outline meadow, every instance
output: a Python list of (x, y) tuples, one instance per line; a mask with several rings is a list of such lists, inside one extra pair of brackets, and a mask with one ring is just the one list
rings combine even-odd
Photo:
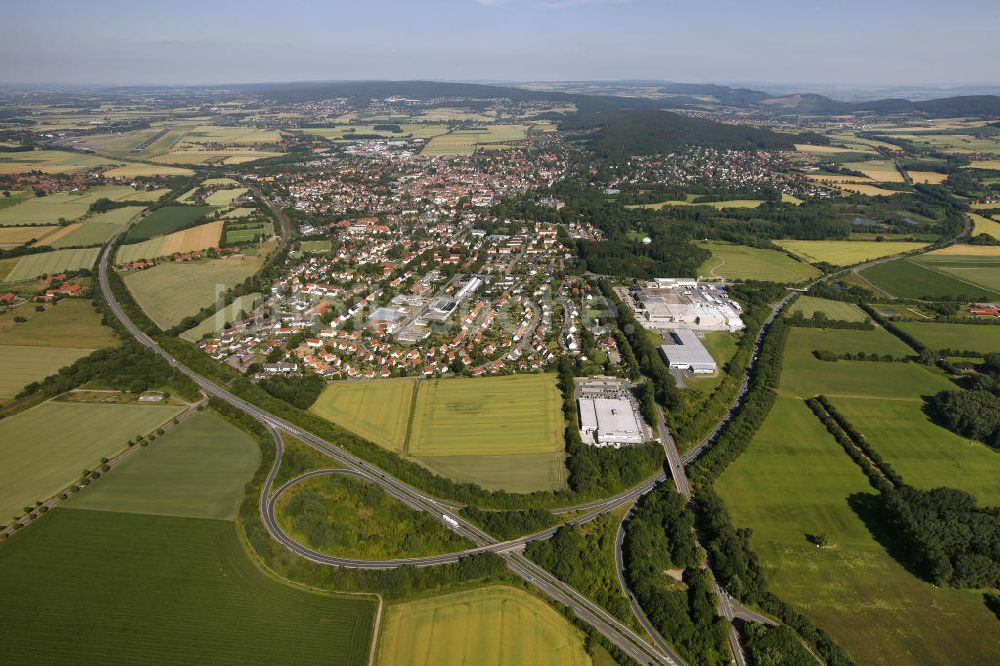
[(210, 213), (214, 208), (207, 206), (182, 206), (166, 206), (155, 211), (131, 228), (125, 238), (125, 242), (132, 243), (145, 240), (179, 230), (190, 225), (198, 219)]
[(237, 297), (229, 305), (203, 320), (196, 326), (182, 333), (179, 337), (190, 342), (198, 342), (206, 333), (222, 331), (227, 321), (231, 323), (236, 321), (240, 312), (245, 311), (249, 313), (253, 308), (256, 301), (263, 296), (259, 293), (252, 293)]
[(333, 382), (326, 388), (309, 410), (323, 418), (337, 424), (366, 439), (391, 450), (402, 451), (404, 447), (417, 384), (414, 379), (398, 379), (358, 382)]
[(711, 251), (712, 255), (698, 270), (699, 274), (711, 277), (723, 277), (727, 279), (756, 280), (786, 283), (797, 283), (819, 276), (820, 272), (816, 269), (775, 250), (749, 247), (720, 242), (699, 243), (699, 245)]
[(425, 556), (465, 550), (473, 545), (450, 530), (439, 521), (440, 517), (415, 511), (380, 488), (364, 480), (337, 474), (309, 478), (295, 485), (278, 499), (276, 513), (280, 526), (298, 541), (326, 554), (369, 560), (379, 560)]
[[(714, 484), (724, 499), (736, 526), (752, 528), (751, 545), (767, 575), (770, 589), (822, 627), (860, 663), (991, 663), (1000, 660), (1000, 644), (982, 639), (996, 628), (996, 619), (983, 603), (981, 592), (935, 588), (911, 575), (888, 554), (869, 529), (874, 492), (858, 466), (851, 460), (802, 401), (780, 396), (749, 447)], [(806, 539), (811, 534), (827, 534), (831, 547), (818, 548)]]
[[(33, 306), (25, 305), (0, 314), (0, 339), (4, 345), (42, 346), (93, 349), (116, 345), (118, 340), (112, 330), (101, 323), (101, 317), (92, 305), (90, 299), (71, 298), (50, 304), (44, 304), (44, 312), (38, 312)], [(13, 321), (16, 316), (24, 318), (25, 322)]]
[(11, 272), (7, 276), (6, 280), (12, 282), (35, 278), (44, 274), (50, 275), (59, 273), (93, 268), (100, 252), (100, 248), (64, 249), (22, 256)]
[(926, 322), (896, 322), (896, 326), (911, 335), (930, 349), (934, 350), (947, 349), (955, 349), (985, 353), (1000, 352), (1000, 326), (980, 324), (961, 324)]
[(164, 176), (172, 176), (176, 175), (185, 176), (193, 175), (194, 171), (190, 169), (186, 168), (162, 165), (142, 164), (128, 164), (128, 165), (116, 167), (104, 172), (104, 175), (109, 178), (126, 178), (141, 177)]
[(319, 240), (315, 241), (303, 241), (301, 245), (302, 252), (315, 253), (320, 253), (329, 251), (332, 247), (332, 242), (327, 240)]
[(88, 217), (73, 225), (74, 229), (69, 233), (60, 237), (54, 242), (46, 240), (45, 243), (57, 249), (69, 247), (104, 244), (116, 234), (134, 217), (144, 210), (141, 206), (129, 206), (115, 209)]
[(0, 247), (9, 248), (15, 247), (33, 241), (42, 241), (38, 244), (50, 244), (45, 241), (47, 236), (55, 235), (51, 232), (61, 231), (64, 227), (54, 226), (25, 226), (14, 226), (0, 227)]
[(466, 455), (486, 456), (537, 453), (554, 453), (563, 451), (563, 425), (560, 408), (561, 400), (554, 374), (480, 378), (463, 378), (422, 381), (418, 390), (412, 427), (407, 449), (410, 454), (423, 457), (441, 455), (453, 456)]
[(553, 609), (524, 591), (502, 586), (491, 586), (389, 606), (386, 612), (383, 630), (378, 642), (376, 663), (385, 666), (405, 663), (414, 666), (458, 666), (464, 664), (491, 666), (513, 664), (590, 666), (591, 660), (584, 648), (584, 636)]
[(79, 478), (84, 468), (97, 468), (101, 457), (109, 457), (125, 448), (128, 440), (152, 430), (182, 411), (181, 407), (170, 405), (102, 404), (49, 401), (0, 421), (0, 520), (4, 523), (37, 500), (45, 500)]
[(838, 411), (909, 485), (926, 489), (944, 486), (960, 489), (977, 496), (980, 506), (1000, 506), (1000, 486), (996, 481), (1000, 473), (1000, 454), (981, 443), (971, 441), (933, 423), (923, 411), (923, 401), (919, 395), (913, 394), (910, 399), (880, 400), (838, 397), (830, 400)]
[(235, 199), (249, 191), (248, 188), (244, 188), (222, 189), (218, 190), (206, 196), (204, 202), (211, 206), (229, 206)]
[(756, 208), (764, 204), (764, 200), (732, 200), (709, 202), (693, 202), (697, 195), (688, 195), (686, 200), (674, 200), (645, 204), (626, 205), (625, 207), (629, 209), (644, 209), (659, 210), (665, 207), (690, 206), (710, 206), (719, 210), (738, 208)]
[(369, 597), (323, 594), (289, 586), (258, 570), (247, 556), (233, 522), (57, 508), (40, 521), (0, 546), (0, 586), (5, 592), (0, 618), (0, 634), (18, 639), (0, 641), (0, 663), (65, 663), (82, 661), (130, 664), (162, 662), (167, 654), (170, 661), (187, 663), (306, 663), (363, 666), (368, 663), (377, 603)]
[(886, 160), (865, 160), (867, 161), (847, 163), (842, 165), (849, 169), (863, 173), (868, 177), (877, 182), (900, 183), (904, 182), (903, 177), (896, 168), (893, 162)]
[(145, 259), (151, 259), (159, 257), (168, 257), (176, 254), (204, 250), (210, 248), (218, 248), (223, 230), (224, 221), (217, 220), (146, 240), (138, 243), (119, 246), (115, 258), (115, 263), (120, 265)]
[(914, 184), (941, 184), (948, 178), (947, 174), (931, 171), (912, 171), (912, 170), (907, 173)]
[(189, 316), (196, 315), (203, 307), (213, 304), (220, 290), (231, 288), (256, 272), (264, 258), (263, 254), (251, 257), (230, 257), (222, 259), (204, 259), (191, 262), (165, 262), (149, 269), (123, 274), (123, 281), (136, 301), (145, 313), (162, 329), (170, 328)]
[[(947, 263), (923, 255), (919, 261), (909, 258), (905, 258), (867, 268), (862, 271), (863, 277), (893, 296), (905, 298), (928, 298), (935, 299), (945, 297), (966, 298), (970, 300), (991, 300), (1000, 296), (1000, 292), (940, 270), (934, 267)], [(951, 257), (951, 263), (962, 263), (961, 259)]]
[(0, 226), (55, 224), (61, 220), (72, 221), (84, 215), (92, 204), (102, 197), (117, 201), (127, 200), (136, 192), (129, 186), (102, 186), (79, 192), (60, 192), (23, 200), (20, 204), (0, 209)]
[(926, 268), (946, 273), (966, 283), (970, 283), (1000, 294), (1000, 246), (952, 246), (945, 249), (952, 252), (939, 254), (935, 252), (921, 257), (916, 261)]
[(789, 314), (802, 313), (804, 317), (811, 318), (815, 312), (821, 312), (832, 320), (863, 322), (870, 317), (857, 305), (850, 303), (825, 299), (806, 295), (801, 295), (788, 310)]
[[(231, 222), (227, 224), (224, 233), (225, 243), (230, 246), (236, 244), (255, 243), (259, 238), (269, 236), (273, 233), (268, 223), (264, 221), (253, 221), (239, 224)], [(247, 209), (235, 209), (238, 210), (249, 210)]]
[(0, 154), (0, 174), (12, 174), (35, 170), (51, 174), (56, 173), (75, 174), (84, 173), (99, 166), (123, 164), (122, 160), (115, 160), (100, 156), (56, 150), (37, 150), (30, 152)]
[(475, 151), (478, 135), (474, 134), (461, 134), (449, 133), (443, 135), (437, 136), (428, 141), (421, 152), (421, 154), (427, 156), (472, 155)]
[(977, 236), (981, 234), (985, 234), (995, 239), (1000, 240), (1000, 222), (995, 221), (978, 214), (972, 213), (968, 216), (973, 222), (973, 228), (972, 235)]
[(839, 266), (845, 266), (915, 250), (926, 246), (926, 243), (898, 241), (887, 241), (883, 242), (824, 240), (776, 240), (776, 244), (809, 262), (824, 262)]
[(4, 402), (14, 397), (27, 385), (56, 373), (60, 368), (70, 365), (79, 358), (87, 355), (94, 350), (82, 348), (43, 347), (0, 344), (0, 397), (0, 402)]
[(73, 497), (66, 508), (128, 513), (225, 520), (235, 520), (245, 485), (252, 477), (260, 462), (260, 450), (254, 439), (216, 414), (209, 412), (201, 412), (190, 417), (121, 464), (112, 472)]

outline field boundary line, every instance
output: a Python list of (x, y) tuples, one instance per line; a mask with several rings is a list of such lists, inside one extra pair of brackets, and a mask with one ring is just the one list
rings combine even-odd
[(410, 443), (416, 412), (418, 396), (424, 382), (418, 378), (415, 382), (415, 384), (410, 401), (410, 407), (407, 425), (402, 444), (402, 450), (405, 454), (410, 452)]
[(916, 261), (910, 261), (910, 263), (921, 267), (931, 272), (956, 280), (965, 284), (1000, 296), (1000, 291), (975, 283), (965, 280), (956, 275), (933, 268)]

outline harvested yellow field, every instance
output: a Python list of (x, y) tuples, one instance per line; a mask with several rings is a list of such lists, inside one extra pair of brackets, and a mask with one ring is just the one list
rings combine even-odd
[(938, 249), (927, 253), (929, 255), (971, 256), (992, 257), (1000, 257), (1000, 246), (990, 246), (968, 245), (955, 244), (947, 247)]
[(60, 231), (63, 227), (53, 226), (14, 226), (10, 227), (0, 227), (0, 246), (13, 246), (20, 245), (32, 240), (41, 240), (47, 235), (54, 231)]
[(976, 236), (981, 234), (985, 234), (994, 238), (1000, 241), (1000, 223), (978, 214), (970, 213), (969, 216), (974, 224), (972, 235)]
[(973, 160), (969, 165), (970, 168), (974, 168), (990, 170), (1000, 170), (1000, 160)]
[(939, 184), (943, 182), (947, 179), (947, 174), (925, 171), (909, 171), (908, 174), (913, 182), (916, 184)]
[(825, 262), (833, 265), (844, 266), (902, 253), (925, 247), (926, 243), (900, 241), (882, 241), (800, 240), (786, 240), (773, 241), (778, 245), (809, 262)]
[(896, 190), (889, 190), (866, 184), (846, 183), (836, 186), (841, 190), (847, 192), (855, 193), (867, 196), (890, 196), (902, 193)]
[(60, 239), (70, 234), (83, 226), (82, 223), (73, 223), (68, 225), (60, 227), (49, 227), (53, 230), (43, 237), (39, 237), (38, 240), (37, 245), (51, 245)]
[(867, 152), (872, 153), (873, 151), (863, 146), (853, 147), (843, 147), (828, 145), (795, 144), (795, 149), (800, 152), (819, 155), (824, 154), (831, 154), (855, 152)]
[(174, 254), (206, 249), (218, 246), (223, 229), (224, 221), (218, 220), (212, 222), (176, 232), (167, 235), (161, 251), (165, 257)]
[(904, 179), (893, 163), (887, 160), (872, 160), (868, 161), (843, 164), (846, 168), (861, 172), (870, 178), (875, 181), (881, 182), (902, 183)]
[(526, 592), (505, 586), (491, 586), (392, 605), (387, 609), (384, 628), (378, 640), (376, 663), (381, 666), (406, 663), (415, 666), (458, 666), (464, 664), (479, 664), (484, 666), (545, 665), (589, 666), (592, 662), (584, 647), (584, 636), (555, 610)]

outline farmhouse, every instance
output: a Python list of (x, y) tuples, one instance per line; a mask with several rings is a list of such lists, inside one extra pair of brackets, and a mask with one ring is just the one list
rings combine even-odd
[(578, 401), (581, 434), (585, 440), (601, 446), (641, 443), (644, 439), (644, 429), (630, 401), (625, 398), (600, 398), (580, 397)]
[(711, 374), (718, 370), (717, 363), (693, 330), (679, 329), (669, 332), (677, 344), (663, 345), (659, 348), (670, 368), (689, 371), (695, 374)]

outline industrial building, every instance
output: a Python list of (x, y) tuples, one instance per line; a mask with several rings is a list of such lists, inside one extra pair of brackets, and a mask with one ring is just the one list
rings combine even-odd
[(711, 374), (717, 372), (718, 368), (717, 363), (694, 331), (687, 329), (677, 329), (669, 331), (676, 344), (668, 345), (662, 345), (660, 349), (668, 364), (669, 368), (689, 371), (695, 374)]
[(629, 293), (626, 301), (632, 309), (637, 319), (644, 327), (656, 330), (672, 329), (725, 330), (731, 332), (742, 330), (745, 326), (741, 318), (741, 308), (738, 303), (731, 300), (725, 290), (716, 285), (698, 282), (692, 279), (670, 278), (658, 278)]
[(581, 434), (584, 440), (601, 446), (612, 445), (617, 447), (623, 444), (637, 444), (643, 442), (645, 430), (631, 401), (625, 398), (594, 398), (582, 397), (577, 400), (580, 419)]

